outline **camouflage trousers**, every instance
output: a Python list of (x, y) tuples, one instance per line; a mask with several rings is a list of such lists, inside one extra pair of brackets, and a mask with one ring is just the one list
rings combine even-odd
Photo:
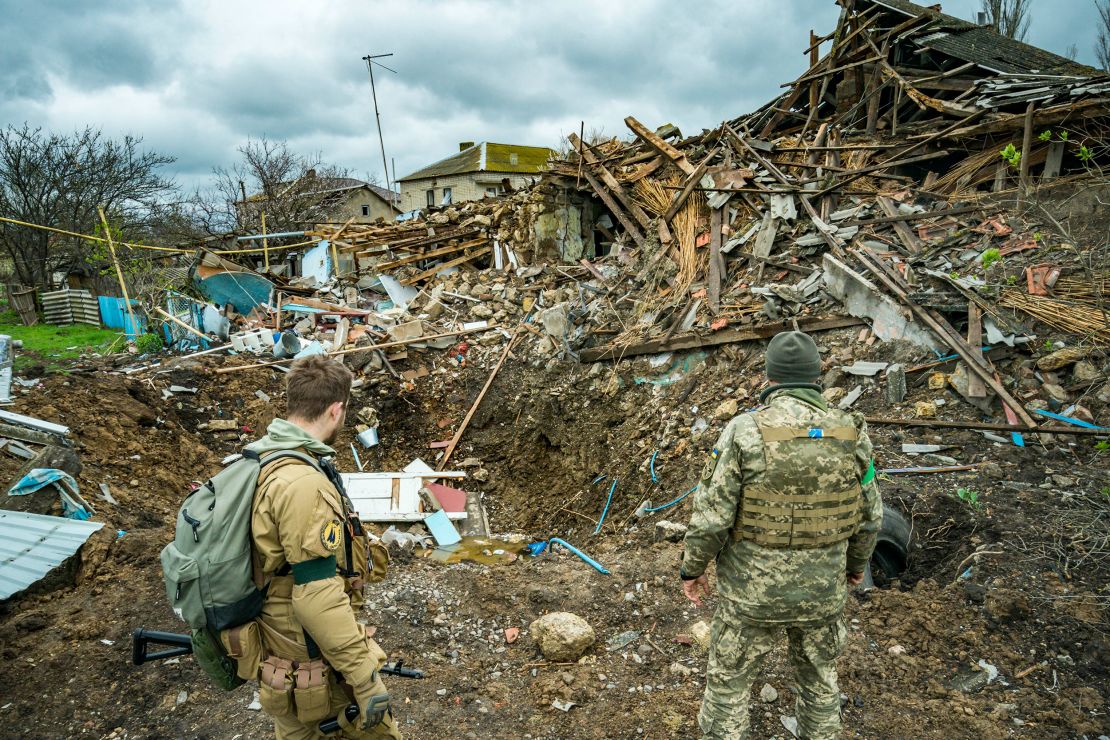
[(818, 624), (759, 624), (724, 621), (718, 612), (712, 624), (706, 688), (698, 720), (704, 739), (744, 740), (749, 734), (749, 705), (751, 690), (764, 656), (771, 651), (785, 628), (789, 643), (789, 657), (795, 672), (796, 715), (798, 722), (798, 737), (808, 740), (834, 740), (840, 731), (840, 702), (837, 682), (836, 661), (845, 644), (847, 631), (840, 616)]

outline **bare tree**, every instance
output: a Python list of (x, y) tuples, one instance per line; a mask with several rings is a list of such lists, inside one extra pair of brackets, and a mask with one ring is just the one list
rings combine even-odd
[[(100, 131), (89, 128), (70, 135), (51, 134), (25, 124), (20, 128), (10, 126), (0, 131), (0, 213), (19, 220), (84, 233), (94, 232), (98, 226), (97, 206), (103, 206), (124, 235), (145, 227), (158, 217), (162, 201), (176, 189), (172, 181), (159, 175), (159, 168), (176, 160), (172, 157), (140, 150), (142, 139), (128, 135), (120, 140), (105, 139)], [(0, 245), (10, 258), (16, 278), (28, 285), (52, 288), (54, 272), (66, 272), (94, 258), (95, 250), (87, 241), (55, 235), (44, 231), (0, 222)]]
[(1110, 71), (1110, 0), (1095, 0), (1095, 6), (1099, 16), (1098, 27), (1098, 32), (1095, 49), (1096, 57), (1099, 67), (1105, 71)]
[(981, 0), (982, 11), (986, 14), (987, 24), (1001, 35), (1020, 41), (1025, 39), (1030, 21), (1029, 11), (1032, 0)]
[(261, 226), (261, 214), (265, 212), (268, 231), (275, 232), (300, 230), (327, 219), (334, 200), (332, 196), (336, 189), (356, 183), (347, 169), (323, 163), (321, 152), (307, 156), (294, 152), (285, 141), (253, 140), (238, 148), (242, 159), (230, 168), (217, 167), (213, 169), (214, 180), (209, 191), (199, 192), (195, 198), (198, 218), (210, 234), (243, 233), (257, 233)]

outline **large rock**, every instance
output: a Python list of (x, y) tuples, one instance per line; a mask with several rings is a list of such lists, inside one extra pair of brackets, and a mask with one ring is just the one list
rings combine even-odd
[(682, 524), (665, 520), (661, 520), (656, 523), (655, 530), (655, 541), (681, 542), (684, 538), (687, 530), (686, 526)]
[(1097, 382), (1102, 377), (1102, 373), (1100, 373), (1097, 366), (1087, 360), (1082, 360), (1075, 363), (1073, 367), (1072, 374), (1073, 382), (1086, 384)]
[(709, 624), (702, 620), (690, 626), (690, 633), (695, 643), (703, 650), (709, 650), (711, 639), (711, 628)]
[(534, 640), (547, 660), (554, 662), (576, 662), (597, 639), (592, 627), (583, 619), (577, 615), (567, 612), (553, 612), (543, 616), (531, 623), (529, 629)]
[(727, 420), (737, 415), (738, 411), (738, 400), (731, 398), (722, 402), (715, 410), (713, 414), (715, 420)]
[(1110, 404), (1110, 382), (1107, 382), (1096, 394), (1097, 399), (1101, 402)]
[(1042, 391), (1047, 398), (1061, 404), (1066, 403), (1069, 399), (1069, 394), (1063, 387), (1058, 384), (1052, 383), (1044, 383), (1042, 386)]
[(1068, 347), (1053, 352), (1038, 359), (1036, 364), (1038, 369), (1045, 371), (1055, 371), (1074, 363), (1087, 357), (1090, 353), (1090, 349), (1079, 347)]
[(894, 364), (887, 367), (885, 389), (887, 402), (891, 404), (899, 404), (904, 401), (907, 391), (907, 382), (905, 368), (902, 364)]

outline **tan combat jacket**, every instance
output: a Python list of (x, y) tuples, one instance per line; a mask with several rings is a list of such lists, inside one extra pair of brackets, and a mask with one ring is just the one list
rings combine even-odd
[(366, 537), (351, 532), (342, 497), (324, 474), (296, 459), (283, 459), (263, 467), (253, 504), (252, 529), (252, 557), (258, 586), (270, 581), (261, 616), (263, 644), (269, 654), (294, 660), (308, 659), (305, 632), (313, 639), (325, 661), (344, 676), (347, 683), (356, 688), (374, 681), (374, 672), (385, 662), (385, 655), (355, 619), (355, 606), (362, 603), (361, 578), (345, 579), (340, 573), (349, 569), (344, 537), (353, 537), (352, 550), (362, 569), (367, 565), (356, 553), (366, 551)]

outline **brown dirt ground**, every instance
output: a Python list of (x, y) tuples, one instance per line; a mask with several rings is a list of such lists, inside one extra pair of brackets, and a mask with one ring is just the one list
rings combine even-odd
[[(495, 565), (444, 565), (421, 558), (398, 558), (387, 581), (371, 588), (364, 614), (386, 651), (428, 671), (426, 681), (389, 680), (405, 737), (664, 738), (694, 736), (706, 654), (675, 639), (712, 614), (681, 599), (677, 575), (681, 544), (653, 541), (653, 519), (638, 523), (629, 516), (646, 496), (658, 505), (693, 486), (705, 454), (725, 420), (711, 418), (718, 403), (744, 389), (750, 406), (757, 392), (758, 346), (735, 346), (718, 351), (671, 385), (636, 384), (635, 378), (660, 374), (645, 362), (552, 368), (523, 354), (505, 366), (454, 458), (477, 458), (485, 481), (466, 484), (483, 491), (494, 532), (566, 537), (605, 564), (613, 575), (602, 576), (565, 553)], [(892, 587), (849, 599), (850, 640), (841, 664), (845, 738), (1074, 737), (1107, 733), (1107, 557), (1085, 526), (1109, 516), (1099, 490), (1109, 484), (1104, 457), (1081, 438), (1019, 448), (990, 444), (974, 432), (924, 432), (888, 427), (872, 429), (880, 467), (930, 463), (901, 455), (899, 443), (941, 436), (959, 462), (989, 460), (997, 465), (987, 473), (892, 478), (881, 485), (885, 499), (913, 520), (914, 543), (908, 570)], [(78, 481), (108, 526), (84, 553), (75, 587), (25, 595), (0, 606), (0, 734), (13, 737), (254, 738), (270, 734), (266, 718), (249, 710), (250, 686), (226, 694), (211, 687), (190, 660), (134, 668), (129, 662), (129, 634), (136, 626), (179, 631), (162, 593), (157, 551), (172, 537), (172, 519), (189, 483), (214, 473), (221, 458), (256, 436), (282, 407), (281, 374), (265, 370), (216, 376), (211, 369), (228, 360), (208, 359), (150, 379), (107, 374), (103, 365), (66, 376), (52, 375), (20, 399), (14, 410), (69, 424), (85, 466)], [(499, 348), (472, 349), (469, 366), (418, 379), (416, 390), (398, 394), (390, 383), (367, 386), (355, 399), (379, 408), (383, 444), (367, 464), (393, 470), (419, 455), (433, 463), (429, 442), (447, 438), (480, 388)], [(530, 621), (553, 609), (577, 612), (594, 626), (599, 642), (578, 665), (546, 666), (526, 633)], [(777, 716), (793, 712), (785, 645), (773, 652), (759, 680), (779, 689), (777, 703), (753, 705), (754, 737), (784, 736)], [(997, 666), (1000, 677), (974, 694), (954, 689), (953, 682), (972, 680), (980, 659)], [(591, 535), (609, 486), (590, 482), (603, 472), (620, 480), (602, 535)], [(197, 429), (211, 418), (236, 418), (245, 429), (241, 434)], [(981, 557), (959, 581), (955, 568), (980, 545), (1003, 554)], [(609, 652), (605, 642), (628, 629), (644, 634), (625, 648)], [(977, 489), (983, 507), (976, 511), (954, 496), (959, 486)], [(690, 500), (654, 517), (686, 522)], [(198, 387), (198, 394), (162, 399), (169, 384)], [(349, 429), (338, 447), (340, 466), (351, 469)], [(833, 350), (851, 346), (852, 331), (824, 338)], [(117, 507), (94, 498), (100, 482), (110, 483)], [(657, 448), (660, 485), (652, 486), (646, 462)], [(881, 393), (868, 393), (860, 406), (879, 411)], [(522, 627), (521, 640), (506, 645), (503, 629)], [(1055, 472), (1075, 479), (1070, 487), (1044, 481)], [(697, 417), (711, 421), (706, 433), (690, 435)], [(555, 698), (576, 703), (566, 714), (552, 707)], [(0, 463), (0, 475), (14, 475), (18, 460)], [(254, 396), (259, 388), (272, 396), (271, 404)], [(869, 360), (893, 350), (873, 348)]]

